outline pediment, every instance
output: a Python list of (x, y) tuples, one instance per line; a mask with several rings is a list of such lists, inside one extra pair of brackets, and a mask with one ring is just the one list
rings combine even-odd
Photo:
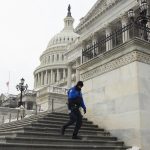
[(114, 5), (119, 1), (121, 0), (97, 0), (97, 1), (85, 16), (84, 18), (83, 16), (83, 18), (79, 24), (76, 28), (76, 31), (83, 25), (87, 23), (87, 22), (91, 22), (89, 21), (94, 19), (92, 18), (97, 18), (95, 17), (99, 15), (108, 9), (112, 6)]

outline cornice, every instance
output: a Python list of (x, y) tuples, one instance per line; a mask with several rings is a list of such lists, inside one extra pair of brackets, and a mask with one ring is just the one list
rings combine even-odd
[(96, 19), (105, 12), (109, 9), (113, 7), (115, 5), (121, 1), (123, 0), (98, 0), (94, 6), (92, 8), (82, 20), (79, 24), (75, 29), (75, 33), (76, 31), (77, 33), (83, 28), (94, 21)]
[(58, 64), (52, 65), (40, 66), (35, 69), (34, 74), (36, 74), (40, 72), (52, 69), (60, 69), (67, 68), (67, 67), (66, 63), (62, 64)]

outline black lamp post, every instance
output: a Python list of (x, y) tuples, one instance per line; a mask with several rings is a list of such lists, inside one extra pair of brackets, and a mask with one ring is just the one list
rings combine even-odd
[(141, 25), (145, 27), (146, 27), (146, 23), (147, 24), (149, 20), (149, 16), (147, 16), (147, 12), (148, 8), (147, 0), (138, 0), (139, 4), (140, 15), (135, 19), (135, 14), (133, 10), (134, 9), (130, 9), (128, 12), (128, 16), (131, 20), (136, 22), (136, 23)]
[(28, 86), (27, 83), (25, 86), (24, 84), (24, 80), (25, 82), (24, 78), (22, 78), (20, 83), (16, 86), (16, 89), (21, 92), (20, 96), (20, 100), (18, 104), (18, 106), (19, 108), (22, 104), (23, 106), (22, 97), (22, 92), (27, 90)]
[(148, 7), (147, 0), (138, 0), (139, 6), (140, 14), (135, 20), (135, 14), (133, 10), (134, 9), (130, 9), (128, 12), (128, 16), (131, 20), (137, 24), (142, 25), (140, 26), (146, 27), (147, 24), (149, 20), (149, 16), (147, 14)]
[(146, 41), (147, 39), (147, 31), (146, 27), (148, 26), (146, 26), (148, 22), (150, 19), (148, 15), (147, 16), (148, 7), (147, 0), (138, 0), (140, 13), (139, 16), (138, 15), (135, 19), (135, 14), (133, 10), (134, 9), (130, 9), (128, 12), (128, 16), (134, 24), (139, 25), (137, 26), (141, 26), (141, 28), (142, 28), (144, 32), (143, 36)]

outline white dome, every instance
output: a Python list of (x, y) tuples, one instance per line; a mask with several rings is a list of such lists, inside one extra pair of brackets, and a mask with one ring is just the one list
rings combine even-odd
[(60, 45), (64, 44), (62, 45), (66, 45), (71, 42), (72, 42), (78, 37), (80, 36), (72, 30), (65, 29), (63, 30), (59, 33), (54, 36), (50, 41), (48, 44), (47, 49), (48, 49), (54, 46), (58, 45), (62, 44)]
[(68, 43), (75, 41), (74, 40), (78, 37), (80, 36), (78, 34), (74, 32), (73, 24), (74, 20), (71, 15), (70, 9), (68, 9), (68, 13), (65, 19), (64, 20), (64, 28), (61, 32), (57, 34), (52, 38), (48, 44), (47, 49), (51, 48), (52, 47), (61, 45), (62, 47), (62, 43), (65, 47)]

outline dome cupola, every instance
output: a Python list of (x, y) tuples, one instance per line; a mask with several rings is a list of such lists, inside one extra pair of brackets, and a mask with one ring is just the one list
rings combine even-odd
[(68, 29), (73, 30), (73, 26), (74, 20), (71, 15), (71, 10), (70, 12), (71, 8), (70, 3), (68, 7), (68, 12), (66, 18), (64, 20), (64, 29), (62, 30), (70, 30)]
[(67, 15), (64, 19), (64, 27), (62, 31), (54, 36), (50, 41), (48, 44), (47, 49), (50, 49), (54, 47), (61, 46), (65, 46), (69, 43), (73, 42), (78, 36), (79, 38), (79, 35), (78, 34), (74, 32), (74, 30), (73, 26), (74, 20), (71, 14), (71, 7), (69, 3)]

